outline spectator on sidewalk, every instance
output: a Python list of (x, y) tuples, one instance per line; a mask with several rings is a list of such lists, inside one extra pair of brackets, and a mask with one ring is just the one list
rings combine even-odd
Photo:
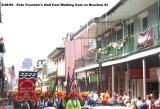
[(142, 100), (141, 102), (142, 98), (140, 97), (137, 98), (137, 103), (136, 104), (138, 108), (139, 109), (141, 109), (142, 105)]

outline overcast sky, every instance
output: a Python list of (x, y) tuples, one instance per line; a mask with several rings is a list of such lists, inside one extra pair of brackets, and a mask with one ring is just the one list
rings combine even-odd
[[(5, 66), (8, 67), (15, 65), (15, 68), (18, 69), (21, 67), (22, 62), (26, 57), (32, 59), (34, 64), (38, 59), (46, 59), (49, 53), (50, 53), (57, 47), (62, 45), (63, 44), (62, 39), (62, 37), (65, 37), (68, 32), (75, 32), (79, 29), (81, 25), (85, 25), (89, 20), (95, 17), (98, 17), (105, 13), (109, 9), (114, 5), (120, 0), (1, 0), (2, 3), (13, 3), (14, 6), (3, 6), (1, 7), (2, 13), (2, 24), (0, 24), (0, 36), (4, 38), (5, 48), (6, 48), (5, 59)], [(42, 6), (44, 3), (59, 4), (63, 3), (76, 4), (76, 3), (83, 4), (96, 3), (101, 4), (108, 4), (108, 6), (73, 6), (75, 7), (69, 6)], [(41, 5), (41, 6), (16, 6), (17, 2), (19, 4), (23, 4), (27, 3), (30, 4), (37, 3)]]

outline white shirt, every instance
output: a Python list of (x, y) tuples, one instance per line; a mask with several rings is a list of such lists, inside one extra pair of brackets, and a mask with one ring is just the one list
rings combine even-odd
[(98, 100), (98, 94), (97, 93), (93, 93), (93, 100), (96, 101)]
[(46, 107), (43, 109), (57, 109), (54, 107)]

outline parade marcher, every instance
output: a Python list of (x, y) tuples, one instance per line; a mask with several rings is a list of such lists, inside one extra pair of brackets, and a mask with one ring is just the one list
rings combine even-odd
[(30, 106), (28, 102), (26, 100), (25, 102), (22, 106), (22, 109), (30, 109)]
[(0, 109), (4, 109), (4, 102), (2, 97), (0, 97)]
[(31, 99), (29, 102), (30, 108), (32, 109), (36, 109), (36, 102), (35, 101)]
[(124, 105), (124, 98), (123, 100), (121, 95), (120, 97), (119, 95), (118, 100), (119, 105)]
[(126, 105), (131, 102), (131, 99), (128, 93), (125, 92), (123, 96), (124, 104)]
[(133, 98), (131, 102), (132, 103), (128, 103), (127, 107), (131, 109), (138, 109), (137, 104), (136, 106), (136, 102)]
[(38, 109), (43, 109), (46, 105), (46, 103), (43, 95), (42, 97), (41, 95), (40, 100), (37, 104)]
[(160, 109), (160, 100), (158, 98), (158, 96), (154, 103), (155, 107), (155, 109)]
[(14, 95), (13, 98), (14, 109), (19, 109), (19, 107), (18, 96), (16, 95)]
[(67, 102), (66, 107), (66, 109), (81, 109), (81, 105), (79, 100), (78, 99), (78, 93), (76, 92), (72, 92), (70, 97), (71, 99)]
[(63, 99), (59, 100), (59, 105), (57, 109), (65, 109), (64, 101), (62, 100)]
[(141, 109), (148, 109), (148, 108), (147, 104), (144, 99), (141, 99), (142, 103)]
[(138, 97), (137, 99), (137, 103), (136, 104), (138, 108), (139, 109), (141, 109), (142, 105), (142, 103), (141, 99), (142, 101), (141, 97)]
[(8, 95), (8, 105), (11, 105), (12, 103), (12, 96), (10, 92)]
[(95, 92), (91, 91), (91, 93), (89, 95), (89, 99), (88, 104), (90, 105), (94, 105), (98, 100), (98, 94)]
[(152, 109), (152, 104), (151, 97), (152, 96), (148, 95), (147, 95), (146, 99), (147, 97), (146, 101), (148, 109)]
[(81, 98), (83, 102), (80, 104), (83, 106), (88, 106), (88, 96), (89, 92), (82, 92), (81, 95), (80, 99)]
[(58, 98), (55, 94), (53, 97), (53, 103), (56, 107), (56, 109), (58, 108)]
[(57, 109), (53, 106), (53, 102), (49, 101), (47, 104), (47, 107), (43, 108), (46, 109)]

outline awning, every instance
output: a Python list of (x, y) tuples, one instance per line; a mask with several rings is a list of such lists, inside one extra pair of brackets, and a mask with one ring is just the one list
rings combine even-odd
[[(131, 55), (123, 57), (119, 59), (109, 61), (105, 62), (102, 63), (102, 66), (108, 66), (121, 63), (126, 62), (137, 59), (145, 57), (156, 54), (160, 53), (160, 47), (156, 48), (153, 48), (146, 51), (137, 52), (136, 54)], [(99, 64), (93, 64), (88, 66), (87, 66), (76, 69), (75, 68), (75, 72), (80, 72), (91, 69), (99, 67)]]
[(91, 65), (90, 65), (76, 69), (75, 68), (75, 72), (80, 72), (91, 69), (99, 67), (99, 64), (93, 64)]
[(122, 58), (110, 61), (109, 61), (102, 63), (102, 66), (108, 66), (121, 63), (126, 62), (137, 59), (145, 57), (156, 54), (160, 53), (160, 47), (156, 48), (150, 49), (146, 51), (138, 52), (137, 53), (132, 55), (126, 56)]

